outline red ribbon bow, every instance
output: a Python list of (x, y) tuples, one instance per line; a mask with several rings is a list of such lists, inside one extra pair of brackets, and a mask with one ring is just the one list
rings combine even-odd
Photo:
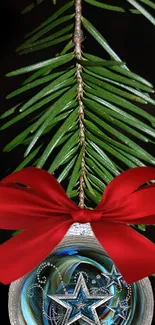
[[(148, 185), (139, 189), (137, 188), (151, 180), (155, 179), (155, 169), (147, 167), (139, 167), (128, 170), (119, 175), (110, 182), (106, 188), (99, 204), (94, 210), (82, 209), (77, 206), (69, 199), (61, 186), (54, 177), (44, 170), (30, 167), (14, 173), (3, 179), (0, 183), (0, 228), (13, 230), (24, 229), (24, 231), (6, 242), (0, 246), (0, 281), (6, 284), (16, 280), (30, 271), (40, 263), (56, 246), (63, 238), (70, 227), (75, 222), (81, 223), (90, 222), (94, 233), (101, 244), (119, 269), (125, 280), (129, 283), (136, 281), (155, 272), (155, 245), (150, 241), (129, 226), (129, 224), (155, 224), (155, 184)], [(22, 187), (14, 182), (25, 184), (28, 187)]]

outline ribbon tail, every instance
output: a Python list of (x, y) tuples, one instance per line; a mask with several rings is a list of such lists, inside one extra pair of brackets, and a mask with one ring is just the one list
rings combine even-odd
[(48, 256), (51, 252), (59, 243), (63, 238), (68, 230), (71, 224), (71, 220), (60, 221), (57, 217), (53, 218), (50, 218), (46, 220), (42, 220), (32, 225), (31, 228), (24, 231), (18, 235), (4, 243), (5, 244), (0, 245), (0, 259), (1, 263), (0, 272), (0, 282), (7, 284), (25, 275), (33, 269)]
[(155, 245), (150, 241), (129, 226), (117, 223), (103, 222), (101, 221), (97, 223), (91, 223), (92, 228), (95, 235), (102, 246), (116, 265), (125, 280), (129, 284), (135, 282), (141, 279), (154, 273), (155, 269), (155, 258), (154, 260), (155, 252)]

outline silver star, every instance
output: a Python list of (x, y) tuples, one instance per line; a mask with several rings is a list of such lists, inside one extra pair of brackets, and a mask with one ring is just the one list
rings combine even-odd
[(126, 320), (126, 318), (124, 314), (127, 310), (128, 309), (131, 307), (127, 306), (123, 306), (118, 298), (116, 305), (117, 306), (107, 306), (108, 310), (109, 309), (121, 317), (122, 319)]
[[(98, 315), (96, 311), (96, 308), (104, 304), (108, 301), (113, 298), (113, 295), (109, 294), (103, 295), (90, 295), (89, 291), (82, 273), (80, 273), (73, 294), (57, 295), (48, 295), (48, 298), (49, 297), (60, 305), (66, 308), (66, 312), (62, 321), (61, 325), (69, 325), (80, 319), (86, 322), (87, 324), (92, 325), (101, 325)], [(81, 292), (83, 293), (84, 301), (82, 301), (81, 297), (79, 298)], [(81, 308), (77, 310), (77, 304), (81, 304), (81, 301), (82, 303)], [(96, 302), (94, 301), (92, 300), (96, 300)], [(76, 305), (76, 309), (75, 311), (75, 307)], [(89, 314), (91, 314), (90, 318)], [(83, 310), (86, 309), (86, 311)], [(72, 307), (71, 305), (72, 302)]]
[(110, 285), (115, 284), (122, 288), (121, 279), (122, 279), (122, 275), (118, 272), (117, 271), (115, 265), (113, 265), (110, 273), (102, 273), (102, 274), (107, 280), (107, 287), (112, 286)]

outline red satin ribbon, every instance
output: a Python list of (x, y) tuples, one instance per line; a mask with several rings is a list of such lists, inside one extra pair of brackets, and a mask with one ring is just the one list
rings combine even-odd
[[(59, 243), (63, 238), (73, 222), (79, 222), (81, 223), (90, 222), (94, 233), (100, 243), (108, 253), (120, 271), (127, 283), (131, 283), (141, 279), (155, 272), (155, 245), (150, 241), (129, 226), (129, 224), (155, 224), (155, 184), (149, 185), (138, 189), (140, 186), (151, 180), (155, 180), (155, 169), (147, 167), (137, 167), (124, 172), (112, 180), (107, 186), (100, 202), (94, 210), (82, 209), (77, 206), (69, 199), (61, 186), (56, 179), (44, 170), (30, 167), (14, 173), (3, 179), (0, 183), (0, 228), (13, 230), (24, 229), (24, 231), (6, 242), (0, 246), (0, 282), (7, 284), (19, 278), (29, 272), (41, 262)], [(25, 184), (28, 187), (21, 187), (14, 182)]]

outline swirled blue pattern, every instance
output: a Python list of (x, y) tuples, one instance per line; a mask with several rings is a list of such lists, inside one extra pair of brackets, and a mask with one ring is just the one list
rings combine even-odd
[[(67, 248), (59, 248), (56, 252), (52, 254), (26, 277), (22, 286), (20, 300), (22, 316), (26, 325), (67, 325), (74, 324), (79, 325), (97, 324), (104, 325), (131, 325), (135, 324), (136, 314), (142, 312), (143, 306), (143, 297), (139, 298), (138, 287), (137, 283), (128, 286), (110, 258), (103, 252), (96, 248), (86, 247), (86, 244), (82, 246), (71, 245)], [(96, 307), (97, 299), (101, 301), (99, 306)], [(87, 305), (89, 300), (90, 306)]]

